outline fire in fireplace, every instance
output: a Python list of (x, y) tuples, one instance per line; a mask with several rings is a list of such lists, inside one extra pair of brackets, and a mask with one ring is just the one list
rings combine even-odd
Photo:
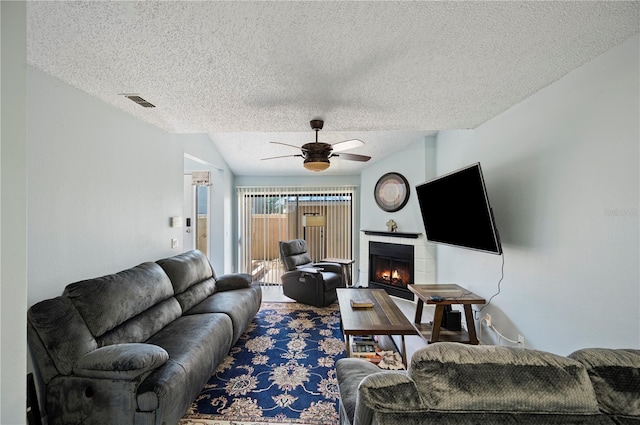
[(400, 260), (393, 260), (389, 258), (385, 258), (378, 256), (375, 263), (376, 264), (375, 271), (373, 278), (375, 282), (387, 284), (401, 287), (405, 287), (407, 283), (410, 283), (410, 264), (408, 261)]
[(413, 283), (414, 267), (414, 246), (399, 244), (369, 241), (369, 287), (374, 288), (380, 288), (384, 289), (391, 295), (413, 300), (413, 295), (407, 288), (407, 284)]

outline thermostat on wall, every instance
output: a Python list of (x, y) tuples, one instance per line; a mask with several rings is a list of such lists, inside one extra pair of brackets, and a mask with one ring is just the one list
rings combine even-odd
[(178, 228), (183, 226), (183, 221), (181, 216), (175, 216), (170, 218), (170, 226), (174, 228)]

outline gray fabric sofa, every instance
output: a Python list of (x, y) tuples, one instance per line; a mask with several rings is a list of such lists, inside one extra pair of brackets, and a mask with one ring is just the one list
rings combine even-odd
[(69, 284), (59, 297), (42, 301), (32, 306), (28, 312), (28, 341), (40, 385), (49, 424), (115, 424), (175, 425), (202, 389), (218, 365), (225, 357), (259, 310), (262, 298), (261, 287), (245, 274), (216, 275), (205, 255), (195, 250), (155, 262), (147, 262), (115, 274)]
[(585, 424), (640, 424), (640, 350), (584, 349), (565, 357), (535, 350), (489, 346), (472, 346), (456, 343), (443, 342), (430, 345), (414, 353), (407, 371), (383, 371), (376, 366), (360, 359), (348, 358), (339, 360), (336, 366), (340, 397), (340, 420), (342, 425), (390, 425), (443, 424), (460, 425), (483, 424)]

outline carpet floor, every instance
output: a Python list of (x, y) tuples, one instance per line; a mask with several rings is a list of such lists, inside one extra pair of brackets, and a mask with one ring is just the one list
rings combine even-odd
[(338, 425), (338, 388), (335, 373), (335, 362), (346, 355), (344, 341), (340, 328), (340, 317), (338, 305), (321, 308), (295, 303), (273, 303), (265, 302), (249, 327), (216, 371), (178, 425), (267, 425), (287, 424)]

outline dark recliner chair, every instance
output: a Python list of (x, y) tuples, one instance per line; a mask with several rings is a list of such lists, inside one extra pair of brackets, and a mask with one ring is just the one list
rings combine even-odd
[(308, 253), (305, 240), (298, 239), (289, 241), (279, 241), (280, 256), (286, 272), (281, 277), (284, 295), (302, 303), (319, 307), (327, 306), (337, 300), (336, 288), (347, 287), (342, 277), (341, 265), (335, 263), (323, 262), (313, 263)]

